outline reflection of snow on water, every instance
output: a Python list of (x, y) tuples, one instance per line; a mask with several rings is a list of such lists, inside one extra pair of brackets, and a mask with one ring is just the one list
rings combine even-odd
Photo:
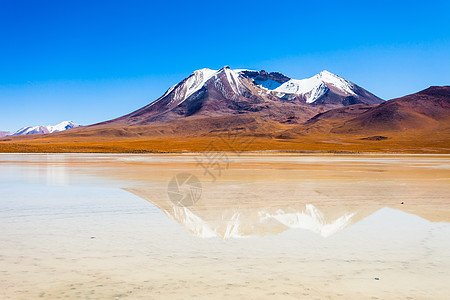
[[(112, 299), (125, 294), (134, 299), (147, 299), (150, 294), (163, 299), (217, 299), (228, 293), (230, 299), (316, 298), (321, 299), (357, 299), (375, 297), (381, 299), (404, 299), (405, 295), (420, 299), (448, 299), (450, 275), (449, 179), (447, 169), (434, 167), (448, 164), (449, 156), (357, 156), (247, 155), (233, 156), (234, 166), (215, 184), (204, 181), (202, 198), (193, 206), (185, 207), (173, 205), (167, 194), (167, 183), (174, 174), (198, 171), (194, 155), (0, 155), (0, 279), (2, 283), (1, 298), (10, 299), (56, 298), (60, 297)], [(303, 228), (311, 230), (288, 230), (291, 228)]]
[(277, 220), (281, 223), (291, 228), (296, 228), (307, 229), (317, 233), (324, 237), (327, 237), (343, 229), (349, 225), (354, 213), (345, 214), (335, 220), (329, 222), (323, 213), (312, 204), (307, 204), (305, 211), (294, 213), (286, 213), (280, 212), (279, 214), (273, 215), (268, 214), (266, 217), (271, 217)]

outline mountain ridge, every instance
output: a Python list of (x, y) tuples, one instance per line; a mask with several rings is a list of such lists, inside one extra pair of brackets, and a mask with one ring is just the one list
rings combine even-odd
[(8, 132), (10, 133), (3, 135), (6, 136), (14, 136), (25, 135), (36, 134), (51, 133), (63, 131), (73, 128), (81, 126), (71, 121), (64, 121), (56, 125), (52, 125), (42, 126), (44, 125), (32, 126), (24, 127), (14, 132)]

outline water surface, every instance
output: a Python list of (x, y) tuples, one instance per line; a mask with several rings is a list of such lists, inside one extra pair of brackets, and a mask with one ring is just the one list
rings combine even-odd
[[(0, 299), (68, 298), (100, 299), (243, 299), (449, 299), (450, 291), (450, 155), (290, 155), (256, 154), (104, 155), (95, 154), (13, 155), (2, 154), (0, 160)], [(171, 193), (170, 182), (180, 174), (191, 174), (202, 185), (180, 185), (181, 202)]]

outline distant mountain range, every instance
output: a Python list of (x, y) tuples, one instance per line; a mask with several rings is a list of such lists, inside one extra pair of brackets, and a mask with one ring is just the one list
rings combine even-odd
[(67, 130), (73, 128), (81, 126), (70, 121), (64, 121), (56, 125), (40, 126), (34, 126), (24, 127), (14, 132), (0, 132), (0, 137), (9, 136), (27, 135), (34, 134), (52, 133)]
[[(386, 101), (381, 99), (358, 85), (328, 71), (323, 71), (310, 78), (297, 80), (277, 72), (256, 71), (244, 69), (232, 69), (227, 66), (219, 70), (203, 69), (195, 71), (188, 77), (168, 89), (160, 98), (137, 110), (118, 118), (49, 135), (35, 135), (24, 137), (9, 136), (0, 140), (0, 151), (47, 151), (50, 146), (52, 151), (153, 152), (202, 151), (213, 140), (217, 149), (230, 150), (230, 146), (222, 140), (224, 136), (234, 133), (256, 140), (246, 150), (317, 151), (348, 151), (352, 152), (367, 151), (389, 152), (393, 151), (450, 153), (450, 86), (434, 86), (414, 94)], [(32, 127), (22, 129), (11, 135), (54, 132), (51, 128)], [(66, 129), (77, 126), (72, 123), (61, 126)]]
[(12, 133), (10, 132), (4, 131), (0, 131), (0, 137), (4, 137)]

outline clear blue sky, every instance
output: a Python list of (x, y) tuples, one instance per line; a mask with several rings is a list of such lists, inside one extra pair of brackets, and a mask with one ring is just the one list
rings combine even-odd
[(90, 124), (123, 115), (156, 99), (169, 87), (186, 77), (194, 70), (205, 67), (216, 68), (229, 65), (233, 68), (264, 69), (268, 71), (279, 71), (293, 78), (309, 77), (325, 69), (352, 81), (385, 99), (397, 97), (423, 89), (431, 85), (450, 85), (450, 1), (212, 1), (103, 1), (87, 0), (41, 1), (0, 0), (0, 130), (14, 130), (27, 125), (49, 125), (68, 119), (81, 124)]

